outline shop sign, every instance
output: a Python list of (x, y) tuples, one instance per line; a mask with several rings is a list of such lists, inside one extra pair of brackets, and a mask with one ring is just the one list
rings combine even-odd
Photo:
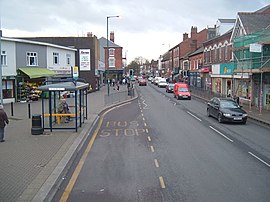
[(254, 44), (250, 44), (250, 52), (254, 52), (261, 53), (262, 51), (262, 45), (261, 44), (253, 43)]
[(49, 88), (49, 91), (64, 91), (66, 89), (64, 88)]
[(204, 67), (200, 69), (200, 72), (203, 73), (209, 73), (209, 68), (208, 67)]
[(222, 63), (224, 64), (220, 64), (220, 74), (223, 75), (232, 75), (234, 71), (234, 64), (232, 63)]

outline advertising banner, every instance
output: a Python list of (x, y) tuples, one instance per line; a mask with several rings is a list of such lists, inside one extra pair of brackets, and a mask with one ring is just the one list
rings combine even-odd
[(79, 50), (80, 66), (80, 71), (87, 71), (91, 70), (90, 54), (90, 49), (81, 49)]

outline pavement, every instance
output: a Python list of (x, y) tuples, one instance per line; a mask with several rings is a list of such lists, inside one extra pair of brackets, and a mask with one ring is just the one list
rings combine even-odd
[(87, 138), (92, 135), (91, 131), (98, 119), (101, 113), (108, 108), (112, 107), (121, 103), (136, 99), (136, 97), (127, 96), (127, 86), (121, 86), (119, 91), (113, 89), (113, 87), (110, 87), (110, 96), (108, 96), (108, 86), (104, 86), (98, 91), (88, 94), (88, 118), (76, 134), (75, 130), (60, 130), (46, 131), (41, 135), (31, 135), (32, 122), (31, 118), (33, 114), (41, 114), (41, 100), (29, 103), (13, 103), (13, 117), (12, 115), (11, 104), (5, 104), (4, 108), (9, 118), (10, 122), (5, 129), (5, 142), (0, 144), (0, 202), (8, 202), (17, 201), (21, 202), (38, 201), (50, 201), (50, 196), (57, 191), (57, 187), (63, 179), (67, 170), (71, 165), (72, 160), (75, 159), (77, 153)]
[[(43, 135), (31, 135), (31, 130), (32, 124), (31, 115), (36, 114), (41, 114), (41, 101), (29, 103), (14, 103), (13, 109), (13, 116), (11, 116), (11, 103), (3, 106), (8, 115), (11, 123), (5, 129), (5, 142), (0, 144), (0, 202), (7, 202), (17, 201), (21, 202), (36, 201), (50, 201), (50, 197), (56, 192), (58, 187), (66, 173), (77, 153), (88, 137), (92, 135), (91, 131), (93, 127), (98, 120), (101, 113), (105, 110), (116, 105), (133, 100), (137, 98), (137, 94), (133, 97), (127, 96), (126, 86), (120, 86), (120, 93), (110, 87), (110, 97), (107, 96), (108, 90), (107, 86), (104, 86), (98, 91), (88, 94), (88, 118), (83, 125), (77, 132), (70, 130), (52, 131), (54, 132), (45, 131)], [(248, 112), (249, 118), (264, 124), (270, 125), (270, 110), (264, 110), (260, 113), (258, 109), (254, 107), (244, 106), (244, 109)], [(203, 99), (201, 96), (196, 97)]]

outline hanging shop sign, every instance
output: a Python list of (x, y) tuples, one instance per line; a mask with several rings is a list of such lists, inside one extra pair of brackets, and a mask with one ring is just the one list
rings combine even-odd
[(77, 80), (79, 76), (79, 73), (78, 66), (74, 66), (73, 69), (73, 79)]

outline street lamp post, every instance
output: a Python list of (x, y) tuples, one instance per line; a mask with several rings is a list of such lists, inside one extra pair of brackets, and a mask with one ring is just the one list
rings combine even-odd
[(3, 104), (3, 95), (2, 80), (2, 57), (1, 42), (2, 33), (1, 26), (1, 19), (0, 22), (0, 101), (2, 106)]
[[(109, 36), (108, 35), (110, 34), (108, 33), (109, 32), (109, 18), (118, 18), (119, 16), (118, 15), (115, 15), (115, 16), (107, 16), (107, 24), (106, 25), (107, 25), (107, 38), (106, 41), (107, 43), (106, 43), (106, 49), (107, 49), (107, 63), (105, 62), (105, 64), (107, 64), (107, 67), (106, 70), (108, 70), (109, 67)], [(108, 97), (110, 93), (109, 82), (107, 76), (106, 76), (106, 79), (107, 79), (107, 85), (108, 85)], [(108, 74), (108, 71), (107, 71), (107, 74), (106, 75)]]

